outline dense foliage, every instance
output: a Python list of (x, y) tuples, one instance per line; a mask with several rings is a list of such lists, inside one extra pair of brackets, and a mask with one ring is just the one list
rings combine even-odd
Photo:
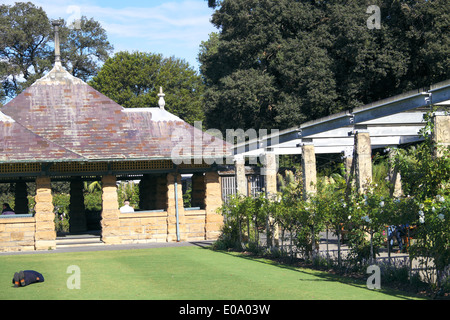
[(347, 109), (352, 108), (450, 78), (450, 35), (448, 22), (450, 11), (447, 0), (424, 0), (404, 1), (374, 0), (369, 3), (381, 8), (381, 29), (368, 29), (367, 22), (372, 13), (367, 13), (368, 2), (364, 0), (335, 1), (285, 0), (223, 0), (207, 2), (216, 9), (211, 22), (218, 28), (218, 33), (212, 33), (208, 41), (202, 43), (199, 57), (201, 73), (207, 86), (205, 97), (205, 111), (208, 127), (222, 130), (240, 128), (246, 130), (250, 128), (283, 129)]
[(175, 58), (165, 58), (160, 54), (156, 54), (140, 52), (119, 52), (105, 62), (100, 71), (89, 83), (94, 88), (126, 108), (147, 107), (157, 107), (160, 87), (162, 87), (165, 94), (165, 109), (190, 123), (203, 120), (203, 113), (201, 99), (204, 89), (201, 77), (183, 60)]
[[(18, 2), (13, 5), (0, 5), (0, 78), (1, 82), (0, 95), (0, 103), (12, 98), (43, 76), (45, 72), (49, 71), (53, 65), (54, 59), (54, 48), (52, 44), (54, 40), (54, 34), (50, 19), (42, 8), (36, 6), (30, 2)], [(79, 21), (80, 29), (67, 26), (64, 21), (60, 28), (61, 60), (63, 66), (73, 75), (86, 81), (98, 72), (101, 63), (107, 59), (113, 48), (107, 39), (106, 32), (97, 21), (83, 17)]]
[[(339, 174), (335, 174), (331, 177), (319, 180), (316, 193), (305, 198), (303, 194), (303, 186), (300, 177), (289, 178), (277, 195), (268, 195), (262, 194), (257, 197), (232, 196), (220, 210), (226, 220), (221, 238), (216, 246), (250, 250), (259, 249), (276, 251), (289, 256), (312, 260), (316, 258), (318, 253), (317, 246), (319, 232), (330, 230), (337, 236), (340, 245), (344, 233), (350, 250), (346, 260), (346, 267), (356, 268), (374, 263), (380, 248), (386, 244), (387, 227), (403, 225), (408, 227), (408, 233), (413, 239), (408, 248), (408, 252), (411, 260), (416, 259), (424, 268), (428, 281), (436, 289), (449, 286), (448, 277), (450, 261), (450, 150), (435, 144), (429, 135), (425, 134), (425, 142), (418, 146), (398, 151), (395, 163), (399, 169), (404, 183), (403, 196), (397, 198), (390, 196), (389, 188), (385, 185), (374, 183), (366, 186), (364, 192), (359, 192)], [(340, 269), (344, 265), (339, 248), (336, 264)], [(440, 148), (442, 153), (440, 157), (435, 156), (435, 148)], [(277, 226), (279, 243), (274, 241)], [(260, 241), (263, 235), (268, 241)]]

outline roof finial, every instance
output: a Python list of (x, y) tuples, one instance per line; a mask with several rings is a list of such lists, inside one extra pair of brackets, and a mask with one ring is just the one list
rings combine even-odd
[(60, 19), (61, 20), (52, 20), (52, 25), (54, 26), (55, 38), (55, 65), (61, 63), (60, 56), (60, 52), (59, 25), (60, 27), (63, 23), (64, 22)]
[(164, 97), (165, 95), (163, 92), (162, 87), (160, 87), (160, 93), (158, 95), (159, 99), (158, 104), (160, 108), (160, 109), (164, 109), (165, 103)]

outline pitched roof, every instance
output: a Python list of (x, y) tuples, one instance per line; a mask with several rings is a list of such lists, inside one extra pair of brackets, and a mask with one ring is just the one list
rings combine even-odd
[(9, 162), (13, 159), (20, 162), (27, 161), (44, 161), (49, 158), (59, 159), (60, 158), (75, 160), (80, 159), (80, 156), (70, 151), (63, 148), (52, 142), (46, 140), (30, 131), (15, 121), (11, 118), (0, 112), (0, 162)]
[(228, 145), (223, 141), (212, 137), (163, 109), (157, 108), (146, 108), (126, 109), (91, 87), (81, 80), (70, 75), (59, 63), (55, 63), (54, 68), (46, 75), (37, 81), (14, 99), (1, 108), (0, 125), (0, 148), (5, 150), (0, 158), (0, 162), (11, 161), (37, 160), (48, 161), (83, 160), (133, 160), (172, 159), (181, 153), (185, 158), (212, 157), (222, 157), (229, 152)]

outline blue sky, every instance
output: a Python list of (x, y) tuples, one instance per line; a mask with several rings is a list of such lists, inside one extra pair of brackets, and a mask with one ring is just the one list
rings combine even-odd
[[(208, 40), (209, 34), (218, 30), (210, 22), (213, 10), (208, 8), (207, 1), (203, 0), (110, 0), (33, 0), (32, 3), (43, 8), (50, 19), (63, 18), (67, 21), (71, 21), (81, 16), (91, 17), (100, 22), (102, 26), (106, 31), (110, 42), (114, 47), (115, 52), (126, 50), (159, 53), (166, 57), (172, 56), (186, 60), (194, 69), (198, 71), (198, 63), (197, 58), (200, 42)], [(2, 4), (13, 4), (18, 0), (1, 0)]]

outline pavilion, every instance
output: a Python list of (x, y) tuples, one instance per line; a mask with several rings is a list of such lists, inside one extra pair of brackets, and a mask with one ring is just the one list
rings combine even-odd
[[(86, 220), (83, 193), (83, 181), (102, 180), (101, 241), (106, 244), (139, 243), (162, 241), (183, 241), (217, 239), (224, 218), (215, 211), (222, 203), (219, 177), (216, 166), (229, 152), (229, 147), (223, 140), (215, 138), (190, 125), (164, 109), (164, 95), (161, 89), (159, 106), (145, 108), (125, 109), (81, 80), (72, 76), (62, 67), (59, 57), (59, 46), (55, 45), (56, 60), (52, 70), (0, 109), (0, 183), (15, 183), (15, 215), (0, 217), (0, 251), (44, 250), (56, 248), (55, 215), (52, 200), (51, 181), (70, 181), (70, 224), (72, 233), (86, 231)], [(141, 212), (120, 214), (116, 182), (127, 179), (140, 180)], [(192, 210), (183, 207), (181, 173), (192, 173)], [(35, 213), (29, 213), (26, 182), (36, 182)], [(55, 43), (59, 43), (57, 31)]]

